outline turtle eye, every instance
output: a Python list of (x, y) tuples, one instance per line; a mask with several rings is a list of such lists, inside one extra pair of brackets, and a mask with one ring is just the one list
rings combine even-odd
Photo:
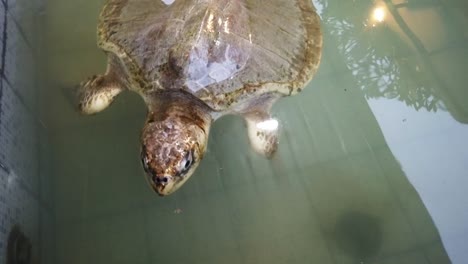
[(184, 176), (190, 169), (193, 163), (193, 151), (189, 151), (181, 162), (180, 165), (180, 176)]
[(148, 160), (146, 156), (146, 149), (143, 145), (141, 152), (141, 161), (145, 172), (149, 174), (150, 172), (151, 174), (151, 171), (149, 167)]

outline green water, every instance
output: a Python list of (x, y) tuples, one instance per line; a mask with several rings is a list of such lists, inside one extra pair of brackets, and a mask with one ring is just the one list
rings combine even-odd
[[(105, 71), (105, 57), (95, 46), (95, 28), (102, 1), (49, 0), (47, 10), (46, 41), (49, 51), (47, 58), (47, 87), (41, 96), (45, 112), (43, 119), (51, 144), (53, 181), (52, 185), (55, 244), (52, 248), (55, 263), (234, 263), (383, 263), (420, 264), (466, 263), (468, 248), (465, 242), (468, 232), (468, 198), (465, 192), (468, 181), (468, 86), (468, 7), (465, 0), (451, 1), (428, 0), (402, 1), (348, 1), (316, 0), (316, 6), (322, 18), (324, 37), (324, 54), (318, 75), (299, 96), (284, 99), (274, 107), (274, 114), (281, 122), (281, 139), (278, 152), (274, 159), (266, 160), (250, 151), (243, 121), (237, 117), (222, 118), (213, 126), (207, 154), (195, 175), (175, 194), (165, 198), (158, 197), (147, 186), (140, 167), (139, 154), (139, 137), (146, 111), (143, 101), (135, 94), (123, 93), (110, 108), (97, 116), (83, 117), (74, 110), (63, 91), (92, 74)], [(376, 8), (384, 13), (383, 19)]]

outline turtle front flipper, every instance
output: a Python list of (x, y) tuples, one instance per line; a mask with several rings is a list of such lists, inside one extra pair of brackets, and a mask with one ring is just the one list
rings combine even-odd
[(261, 101), (255, 106), (249, 109), (249, 111), (242, 114), (245, 120), (248, 132), (248, 136), (251, 146), (256, 152), (269, 158), (272, 158), (278, 147), (279, 127), (278, 121), (270, 116), (270, 108), (277, 99), (276, 97), (262, 102)]
[(278, 120), (271, 118), (267, 113), (253, 112), (248, 114), (244, 115), (246, 122), (248, 131), (248, 135), (250, 142), (251, 147), (258, 153), (263, 155), (267, 157), (267, 158), (271, 158), (277, 149), (278, 143)]
[(109, 106), (113, 101), (115, 97), (125, 89), (123, 86), (118, 73), (115, 72), (115, 67), (111, 64), (109, 64), (107, 74), (93, 76), (86, 81), (82, 82), (78, 90), (79, 110), (84, 114), (94, 114), (99, 112), (103, 110)]

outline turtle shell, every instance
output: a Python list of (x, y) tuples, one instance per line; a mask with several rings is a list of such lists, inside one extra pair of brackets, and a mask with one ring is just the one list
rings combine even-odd
[(182, 89), (194, 95), (215, 110), (225, 110), (250, 98), (273, 92), (289, 95), (299, 92), (316, 72), (321, 57), (322, 39), (319, 19), (311, 0), (177, 0), (167, 5), (160, 0), (108, 0), (102, 10), (98, 27), (98, 43), (101, 48), (118, 56), (126, 67), (130, 80), (139, 89), (150, 91), (156, 89)]

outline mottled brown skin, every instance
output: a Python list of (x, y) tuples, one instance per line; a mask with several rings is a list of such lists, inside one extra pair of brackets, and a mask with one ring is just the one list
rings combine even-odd
[(197, 167), (205, 152), (207, 144), (210, 126), (212, 119), (209, 108), (190, 94), (178, 92), (179, 93), (161, 91), (153, 93), (147, 97), (149, 109), (146, 122), (142, 132), (141, 141), (142, 145), (141, 156), (143, 166), (147, 175), (148, 182), (159, 195), (167, 195), (178, 189), (189, 177)]
[(107, 73), (99, 75), (80, 85), (80, 109), (82, 113), (93, 114), (104, 110), (122, 90), (128, 90), (140, 93), (148, 107), (147, 120), (141, 136), (141, 159), (150, 185), (159, 195), (167, 195), (178, 189), (192, 175), (205, 153), (211, 123), (223, 115), (233, 114), (242, 116), (245, 121), (251, 146), (257, 152), (269, 158), (275, 153), (278, 145), (278, 123), (270, 114), (270, 108), (280, 97), (298, 94), (313, 77), (320, 62), (322, 47), (322, 38), (319, 19), (311, 0), (178, 0), (167, 6), (161, 0), (106, 0), (100, 18), (98, 29), (98, 45), (109, 57)]

